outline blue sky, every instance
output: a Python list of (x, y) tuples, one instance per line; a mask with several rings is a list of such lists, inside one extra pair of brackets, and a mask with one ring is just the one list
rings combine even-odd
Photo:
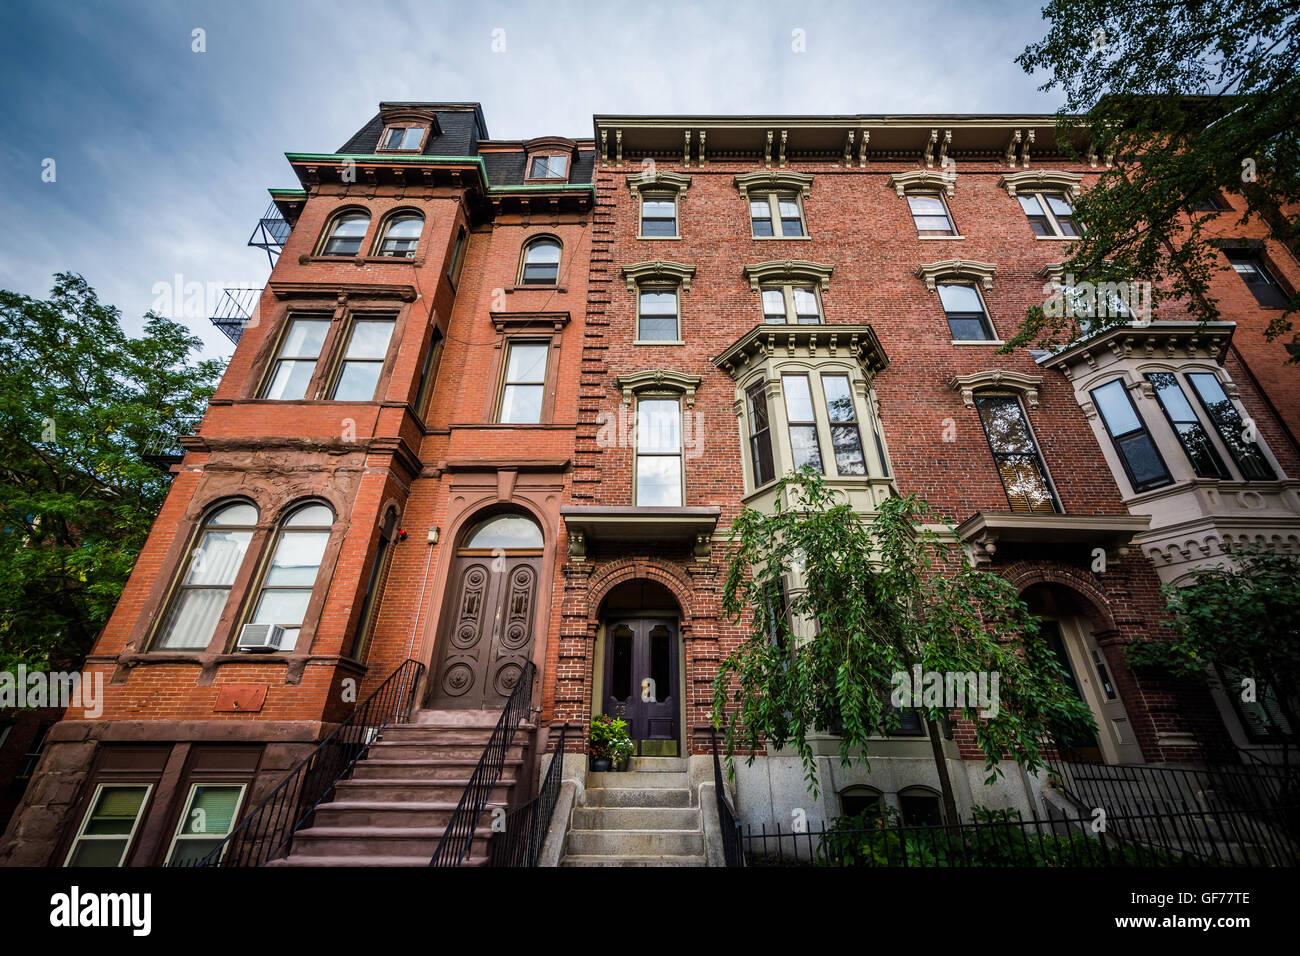
[[(1014, 56), (1047, 31), (1036, 2), (896, 2), (588, 3), (292, 2), (7, 2), (0, 9), (0, 77), (6, 105), (0, 115), (0, 163), (8, 175), (0, 195), (0, 287), (43, 297), (56, 270), (79, 271), (136, 331), (160, 283), (262, 284), (270, 271), (264, 254), (245, 245), (268, 200), (266, 187), (296, 185), (283, 153), (335, 150), (374, 113), (380, 100), (481, 101), (493, 137), (590, 136), (592, 113), (705, 113), (1053, 112), (1061, 102), (1015, 65)], [(231, 344), (201, 316), (176, 315), (204, 340), (206, 356), (229, 357)], [(55, 182), (41, 181), (44, 160), (55, 160)], [(193, 30), (203, 29), (206, 52), (193, 52)], [(794, 51), (795, 30), (802, 30), (806, 51)]]

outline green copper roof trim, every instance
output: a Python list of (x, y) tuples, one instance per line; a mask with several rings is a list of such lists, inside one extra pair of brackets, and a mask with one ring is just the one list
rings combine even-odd
[(305, 200), (307, 196), (306, 190), (301, 189), (281, 188), (268, 188), (268, 192), (273, 198), (294, 199), (300, 199)]
[(489, 192), (495, 193), (582, 190), (595, 194), (595, 184), (571, 183), (550, 185), (542, 184), (492, 186), (488, 179), (485, 165), (481, 157), (449, 156), (410, 156), (363, 154), (326, 154), (286, 153), (286, 158), (291, 162), (315, 161), (319, 162), (351, 160), (355, 162), (394, 163), (417, 165), (436, 165), (459, 164), (475, 166), (479, 172), (482, 184)]

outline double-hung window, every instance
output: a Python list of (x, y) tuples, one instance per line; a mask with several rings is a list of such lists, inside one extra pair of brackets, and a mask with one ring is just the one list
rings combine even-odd
[(794, 468), (808, 466), (820, 473), (824, 472), (813, 401), (808, 376), (800, 374), (782, 374), (782, 386), (792, 451), (792, 463)]
[(761, 381), (747, 389), (746, 395), (749, 417), (749, 439), (753, 474), (754, 486), (758, 487), (772, 480), (775, 476), (771, 431), (765, 381)]
[(300, 400), (305, 398), (330, 325), (329, 318), (291, 317), (262, 397), (277, 400)]
[(568, 155), (546, 155), (538, 154), (530, 157), (529, 164), (528, 178), (542, 180), (568, 180)]
[(1221, 460), (1208, 433), (1193, 409), (1175, 375), (1168, 372), (1150, 372), (1145, 377), (1150, 384), (1196, 475), (1203, 478), (1226, 479), (1230, 477)]
[(338, 401), (368, 402), (374, 400), (376, 388), (383, 368), (395, 322), (394, 318), (355, 318), (352, 323), (347, 345), (330, 399)]
[(237, 818), (245, 790), (244, 784), (194, 784), (191, 788), (181, 815), (164, 865), (195, 865), (219, 846), (229, 833)]
[(1289, 297), (1265, 267), (1256, 253), (1236, 250), (1225, 250), (1225, 255), (1233, 268), (1255, 297), (1260, 305), (1266, 308), (1285, 308), (1289, 301)]
[(764, 321), (768, 324), (818, 324), (822, 322), (821, 304), (816, 287), (812, 285), (787, 285), (766, 286), (761, 291)]
[(1274, 480), (1276, 475), (1253, 436), (1253, 426), (1249, 433), (1243, 420), (1215, 375), (1207, 372), (1188, 373), (1187, 378), (1207, 415), (1246, 480)]
[(1019, 513), (1055, 513), (1059, 511), (1038, 447), (1018, 399), (1008, 395), (977, 395), (974, 400), (1012, 511)]
[(957, 234), (947, 207), (941, 195), (935, 194), (908, 194), (907, 200), (919, 237), (931, 236), (936, 237), (953, 236)]
[(641, 201), (640, 238), (678, 238), (677, 206), (674, 194), (642, 194)]
[(152, 784), (135, 783), (131, 784), (102, 784), (98, 786), (65, 861), (67, 867), (118, 867), (124, 864), (152, 788)]
[(255, 507), (245, 502), (234, 502), (214, 511), (207, 519), (190, 553), (184, 574), (171, 600), (168, 616), (154, 644), (155, 650), (204, 650), (211, 641), (252, 538), (259, 515)]
[(1074, 238), (1080, 236), (1080, 230), (1074, 219), (1074, 208), (1063, 193), (1019, 193), (1017, 197), (1027, 217), (1035, 235), (1044, 238)]
[(1091, 391), (1091, 396), (1123, 464), (1134, 491), (1138, 493), (1169, 484), (1173, 480), (1145, 424), (1129, 396), (1122, 379), (1117, 379)]
[(642, 507), (677, 507), (683, 505), (683, 485), (682, 422), (680, 401), (676, 398), (641, 397), (637, 400), (635, 504)]
[(637, 340), (645, 342), (676, 342), (681, 341), (678, 291), (677, 287), (650, 287), (639, 289), (638, 309)]
[(820, 378), (827, 406), (831, 437), (837, 470), (840, 476), (858, 476), (867, 474), (866, 462), (849, 377), (842, 374), (822, 374)]
[(752, 234), (753, 238), (800, 238), (806, 236), (801, 203), (796, 193), (765, 193), (761, 194), (751, 194), (749, 199)]
[(547, 365), (550, 348), (550, 341), (510, 341), (508, 348), (498, 419), (502, 424), (535, 424), (541, 421), (544, 402)]
[(953, 341), (992, 341), (996, 338), (980, 295), (972, 284), (948, 282), (938, 284), (937, 289)]
[(324, 504), (309, 504), (295, 510), (282, 524), (270, 561), (264, 570), (260, 586), (257, 590), (249, 623), (278, 625), (285, 631), (279, 646), (280, 651), (293, 651), (306, 614), (330, 535), (334, 519), (333, 511)]

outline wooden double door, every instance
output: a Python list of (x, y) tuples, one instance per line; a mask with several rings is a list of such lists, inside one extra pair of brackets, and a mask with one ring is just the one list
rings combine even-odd
[(630, 735), (637, 743), (639, 755), (674, 756), (679, 755), (680, 727), (679, 646), (676, 622), (671, 620), (634, 618), (607, 621), (603, 705), (604, 713), (627, 721)]
[(457, 557), (449, 579), (451, 589), (438, 640), (438, 661), (427, 704), (434, 709), (498, 709), (503, 707), (520, 678), (532, 652), (541, 563), (540, 554), (513, 555), (499, 550), (494, 554), (463, 554)]

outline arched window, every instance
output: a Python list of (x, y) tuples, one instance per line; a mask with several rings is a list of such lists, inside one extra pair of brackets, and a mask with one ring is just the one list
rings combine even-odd
[(202, 530), (188, 556), (165, 623), (154, 644), (154, 650), (203, 650), (210, 643), (251, 540), (258, 517), (257, 509), (247, 502), (234, 502), (214, 510), (203, 523)]
[(376, 249), (376, 256), (400, 258), (414, 258), (425, 219), (421, 214), (411, 211), (403, 211), (388, 218), (381, 233)]
[(252, 613), (248, 623), (273, 624), (283, 628), (285, 632), (279, 646), (280, 651), (293, 650), (311, 597), (334, 520), (334, 514), (328, 506), (320, 503), (310, 503), (296, 509), (283, 520), (277, 534), (271, 559), (264, 572), (254, 600)]
[(335, 216), (331, 221), (319, 254), (325, 256), (354, 256), (359, 254), (364, 238), (369, 228), (370, 214), (362, 210), (351, 210)]
[(524, 249), (520, 278), (520, 283), (524, 285), (557, 285), (561, 255), (561, 245), (558, 240), (550, 237), (542, 237), (529, 242)]
[(944, 826), (944, 818), (940, 794), (928, 788), (918, 786), (906, 788), (899, 792), (899, 803), (904, 827), (914, 827)]
[(857, 817), (867, 813), (870, 818), (880, 817), (882, 811), (881, 794), (877, 790), (863, 786), (853, 786), (845, 789), (839, 793), (841, 809), (841, 815), (845, 817)]
[(466, 536), (463, 548), (469, 550), (517, 549), (537, 549), (543, 547), (543, 534), (534, 520), (524, 515), (511, 513), (497, 515), (483, 520), (474, 525)]

